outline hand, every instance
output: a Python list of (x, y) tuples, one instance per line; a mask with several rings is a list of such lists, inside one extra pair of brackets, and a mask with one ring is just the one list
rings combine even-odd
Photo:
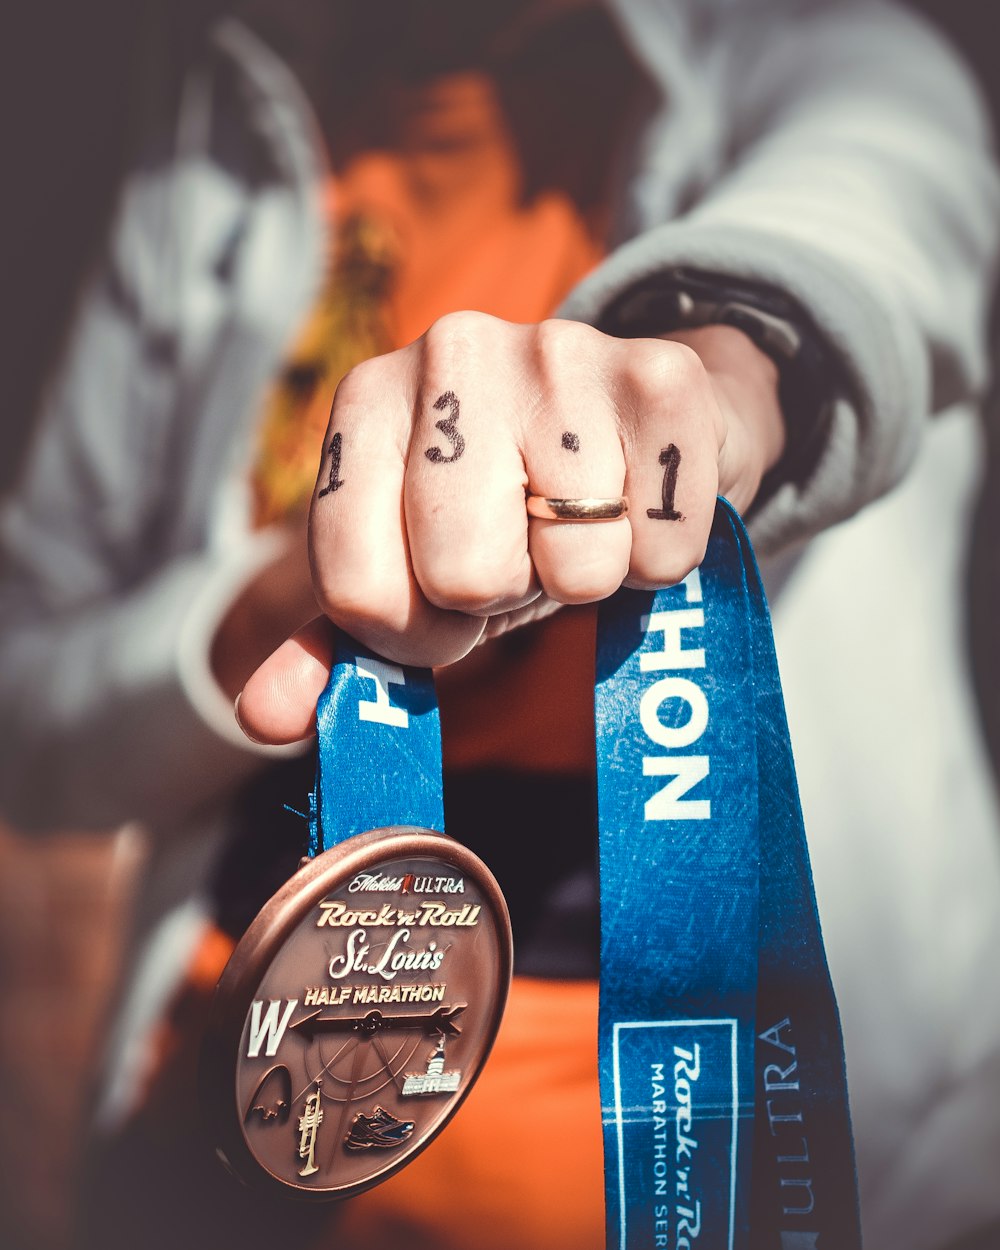
[[(739, 330), (723, 326), (678, 332), (663, 339), (618, 340), (581, 324), (556, 321), (517, 326), (474, 312), (445, 316), (414, 344), (353, 369), (337, 389), (310, 519), (310, 549), (317, 602), (335, 623), (388, 659), (423, 666), (447, 665), (468, 653), (483, 636), (560, 604), (599, 601), (623, 585), (649, 589), (675, 583), (700, 563), (705, 553), (718, 492), (744, 511), (785, 445), (775, 365)], [(315, 621), (276, 651), (247, 683), (240, 704), (241, 722), (255, 739), (287, 742), (309, 734), (316, 700), (328, 676), (330, 648), (326, 624)], [(628, 495), (630, 515), (617, 521), (578, 524), (527, 518), (524, 491), (555, 497)]]
[(316, 614), (317, 606), (313, 591), (308, 559), (304, 522), (288, 531), (285, 549), (256, 574), (233, 602), (219, 624), (210, 648), (210, 662), (215, 680), (230, 697), (234, 699), (249, 677), (274, 649)]

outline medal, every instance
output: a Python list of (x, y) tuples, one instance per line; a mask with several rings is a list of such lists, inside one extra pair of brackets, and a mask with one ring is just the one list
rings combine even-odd
[(511, 954), (507, 910), (496, 882), (475, 855), (446, 836), (409, 827), (361, 833), (308, 862), (262, 910), (233, 954), (221, 980), (207, 1058), (212, 1077), (205, 1086), (225, 1161), (245, 1180), (306, 1197), (348, 1197), (388, 1177), (424, 1147), (456, 1111), (486, 1060), (498, 1027), (510, 976)]
[(511, 976), (512, 956), (509, 915), (498, 884), (480, 859), (432, 826), (442, 824), (439, 724), (430, 673), (390, 666), (341, 636), (329, 685), (317, 709), (319, 752), (312, 849), (317, 852), (264, 907), (237, 946), (217, 987), (202, 1065), (202, 1099), (221, 1160), (247, 1184), (305, 1199), (340, 1199), (359, 1193), (393, 1174), (428, 1144), (457, 1110), (485, 1063), (500, 1024)]

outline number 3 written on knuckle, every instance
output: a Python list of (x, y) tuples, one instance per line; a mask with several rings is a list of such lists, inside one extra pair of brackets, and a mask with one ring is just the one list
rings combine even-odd
[(334, 434), (327, 448), (327, 453), (330, 458), (330, 465), (327, 483), (319, 492), (318, 497), (320, 498), (338, 490), (345, 483), (339, 476), (341, 466), (342, 444), (342, 434), (338, 432)]
[(441, 432), (450, 442), (452, 450), (450, 455), (445, 455), (438, 446), (433, 446), (426, 449), (424, 454), (429, 461), (438, 464), (446, 464), (456, 462), (465, 451), (465, 441), (456, 424), (460, 414), (460, 403), (454, 392), (449, 390), (442, 394), (433, 404), (434, 411), (442, 411), (449, 408), (449, 416), (435, 423), (435, 428)]
[(658, 462), (664, 469), (661, 487), (661, 508), (647, 508), (647, 515), (650, 519), (676, 521), (685, 519), (674, 507), (674, 501), (681, 454), (676, 445), (670, 444), (659, 452)]

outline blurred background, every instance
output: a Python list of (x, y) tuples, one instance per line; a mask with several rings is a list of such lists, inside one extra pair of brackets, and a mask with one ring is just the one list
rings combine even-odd
[[(0, 492), (16, 483), (44, 390), (63, 347), (83, 283), (106, 237), (121, 180), (149, 123), (178, 92), (183, 67), (208, 26), (226, 9), (222, 3), (175, 3), (164, 0), (91, 0), (87, 5), (22, 4), (6, 12), (0, 51), (4, 174), (0, 263), (5, 409), (0, 425)], [(123, 949), (134, 922), (131, 905), (150, 850), (132, 827), (36, 834), (0, 824), (0, 1081), (5, 1109), (0, 1121), (0, 1245), (9, 1250), (65, 1250), (72, 1245), (83, 1174), (81, 1147), (98, 1063), (115, 1003)], [(985, 410), (988, 457), (968, 559), (969, 646), (982, 725), (995, 767), (1000, 755), (1000, 650), (995, 643), (1000, 590), (1000, 414), (995, 388)], [(1000, 122), (1000, 93), (992, 10), (976, 0), (922, 0), (919, 7), (965, 53)], [(332, 7), (322, 0), (300, 0), (301, 29), (324, 30)], [(0, 729), (3, 750), (10, 750), (9, 729)]]

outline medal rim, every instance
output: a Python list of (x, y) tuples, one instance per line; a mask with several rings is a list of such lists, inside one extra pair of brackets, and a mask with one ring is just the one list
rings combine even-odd
[[(383, 1182), (414, 1160), (445, 1128), (473, 1088), (494, 1045), (508, 997), (513, 967), (513, 950), (509, 910), (499, 885), (486, 864), (470, 849), (443, 832), (414, 826), (393, 826), (357, 833), (309, 860), (266, 902), (234, 949), (215, 990), (201, 1057), (199, 1079), (203, 1116), (220, 1161), (246, 1186), (306, 1202), (331, 1202), (353, 1197)], [(496, 998), (491, 1010), (483, 1049), (462, 1092), (458, 1094), (436, 1127), (402, 1157), (388, 1163), (369, 1179), (322, 1189), (299, 1185), (268, 1170), (255, 1156), (243, 1136), (234, 1088), (244, 1027), (253, 997), (274, 958), (311, 909), (332, 890), (357, 874), (388, 860), (425, 856), (441, 859), (463, 875), (474, 878), (496, 920), (500, 965)]]

